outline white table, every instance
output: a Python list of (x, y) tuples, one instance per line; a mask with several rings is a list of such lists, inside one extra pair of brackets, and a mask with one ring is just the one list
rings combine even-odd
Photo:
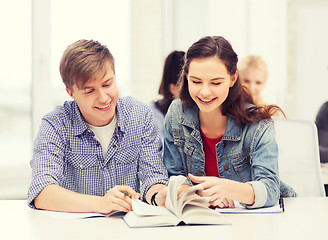
[(81, 240), (112, 239), (122, 240), (127, 239), (131, 240), (148, 239), (155, 240), (162, 239), (169, 240), (216, 239), (260, 240), (267, 239), (295, 239), (299, 240), (306, 239), (326, 239), (328, 231), (328, 198), (323, 197), (321, 198), (307, 198), (285, 199), (285, 212), (281, 214), (225, 215), (228, 221), (232, 223), (231, 225), (199, 226), (162, 227), (131, 229), (119, 218), (100, 218), (65, 220), (57, 220), (29, 208), (24, 200), (0, 200), (0, 239), (15, 239), (30, 240), (45, 239), (50, 240), (54, 239), (58, 240), (75, 239)]

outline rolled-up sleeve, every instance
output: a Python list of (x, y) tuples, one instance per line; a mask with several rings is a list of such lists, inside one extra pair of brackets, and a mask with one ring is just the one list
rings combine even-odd
[(267, 123), (260, 124), (258, 131), (255, 137), (253, 148), (252, 160), (251, 164), (252, 172), (252, 181), (249, 182), (253, 187), (255, 195), (255, 201), (253, 205), (248, 205), (247, 208), (255, 208), (267, 206), (272, 206), (278, 201), (280, 194), (280, 186), (278, 170), (278, 147), (275, 138), (275, 133), (274, 126), (272, 122), (264, 121)]
[(64, 152), (64, 145), (58, 133), (52, 125), (44, 118), (41, 123), (39, 132), (35, 140), (34, 144), (34, 148), (33, 157), (30, 163), (32, 170), (32, 181), (29, 188), (28, 193), (28, 204), (31, 208), (35, 208), (34, 204), (34, 200), (45, 187), (51, 184), (58, 184), (58, 179), (62, 178), (63, 171), (64, 165), (63, 166)]

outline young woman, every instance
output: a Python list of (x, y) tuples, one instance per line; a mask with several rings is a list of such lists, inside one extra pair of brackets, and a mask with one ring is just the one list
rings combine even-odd
[(242, 83), (248, 88), (253, 98), (255, 104), (259, 106), (262, 106), (267, 104), (266, 102), (261, 95), (266, 83), (268, 74), (267, 64), (265, 62), (262, 57), (253, 55), (251, 55), (242, 59), (239, 64), (238, 67)]
[(162, 99), (151, 103), (151, 107), (155, 115), (156, 121), (159, 127), (161, 136), (162, 142), (164, 141), (164, 119), (168, 109), (171, 103), (174, 99), (179, 97), (179, 90), (177, 84), (184, 62), (184, 56), (185, 52), (181, 51), (172, 51), (166, 58), (164, 63), (162, 79), (160, 85), (158, 93), (162, 96)]
[(277, 106), (273, 105), (262, 107), (255, 106), (252, 98), (242, 86), (238, 74), (237, 66), (238, 58), (229, 42), (222, 37), (215, 36), (202, 38), (191, 46), (186, 53), (185, 62), (179, 82), (181, 90), (179, 99), (173, 101), (165, 118), (164, 159), (165, 165), (170, 175), (184, 175), (190, 177), (188, 184), (201, 183), (205, 189), (198, 194), (204, 196), (210, 196), (210, 205), (221, 207), (234, 207), (234, 200), (242, 203), (251, 208), (275, 205), (281, 195), (291, 197), (294, 193), (292, 189), (284, 184), (280, 185), (278, 173), (278, 150), (275, 135), (274, 125), (271, 116), (281, 109)]

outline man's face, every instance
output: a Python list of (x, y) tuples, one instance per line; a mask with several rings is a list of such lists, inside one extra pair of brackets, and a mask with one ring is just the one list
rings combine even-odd
[(117, 102), (119, 95), (118, 89), (116, 83), (115, 74), (109, 61), (104, 65), (104, 71), (98, 72), (100, 73), (91, 79), (80, 89), (74, 84), (71, 91), (66, 89), (68, 93), (77, 103), (84, 119), (88, 124), (98, 127), (108, 125), (112, 120), (114, 116)]

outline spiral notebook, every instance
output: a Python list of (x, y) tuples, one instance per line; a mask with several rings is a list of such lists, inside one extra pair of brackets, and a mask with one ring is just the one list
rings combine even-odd
[(285, 209), (284, 208), (284, 202), (282, 197), (274, 206), (270, 207), (265, 207), (252, 209), (244, 207), (240, 203), (235, 201), (235, 208), (216, 208), (215, 211), (217, 211), (221, 213), (222, 214), (268, 214), (279, 213), (283, 213)]

